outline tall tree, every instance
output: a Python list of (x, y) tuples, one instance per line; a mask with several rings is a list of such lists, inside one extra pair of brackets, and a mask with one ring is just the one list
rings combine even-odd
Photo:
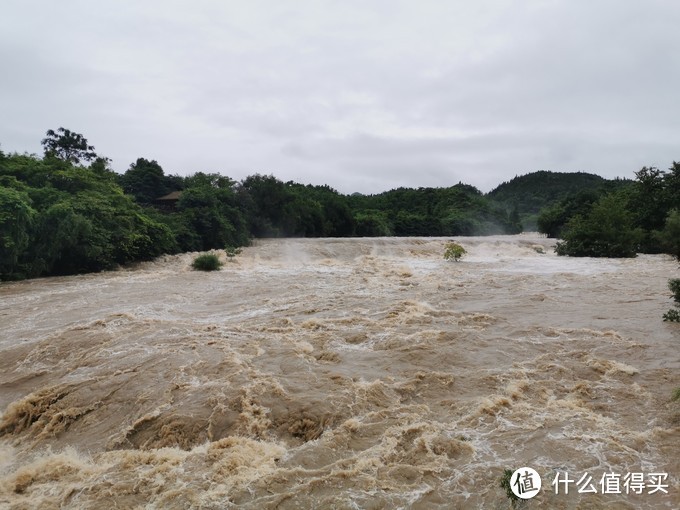
[(94, 152), (95, 148), (89, 144), (87, 140), (83, 135), (73, 132), (66, 128), (60, 127), (56, 132), (50, 129), (46, 133), (46, 137), (41, 142), (44, 148), (45, 156), (50, 156), (70, 162), (74, 164), (80, 164), (82, 160), (89, 162), (97, 159), (98, 155)]
[(164, 174), (162, 167), (154, 160), (150, 161), (139, 157), (119, 179), (120, 185), (126, 193), (132, 195), (138, 203), (149, 204), (154, 200), (174, 190), (171, 184)]

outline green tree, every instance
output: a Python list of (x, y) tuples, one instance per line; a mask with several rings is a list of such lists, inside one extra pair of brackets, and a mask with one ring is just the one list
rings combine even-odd
[(680, 198), (672, 194), (674, 181), (676, 175), (673, 171), (669, 174), (654, 167), (644, 167), (636, 173), (637, 179), (631, 191), (629, 201), (629, 209), (633, 215), (634, 224), (643, 230), (644, 234), (641, 244), (641, 251), (648, 253), (659, 253), (662, 249), (658, 241), (658, 232), (663, 229), (669, 211), (675, 207), (680, 207)]
[(0, 279), (11, 279), (17, 270), (19, 261), (29, 244), (31, 233), (36, 212), (31, 206), (31, 201), (27, 194), (10, 188), (0, 187)]
[(173, 186), (172, 181), (166, 177), (162, 168), (155, 160), (150, 161), (143, 158), (138, 158), (122, 176), (120, 176), (119, 181), (125, 193), (132, 195), (137, 202), (144, 204), (150, 204), (156, 199), (171, 192), (180, 189)]
[(77, 167), (67, 161), (51, 156), (41, 160), (30, 156), (11, 155), (0, 162), (0, 213), (8, 225), (0, 225), (0, 236), (4, 251), (2, 258), (1, 279), (32, 277), (43, 275), (76, 273), (106, 269), (133, 261), (148, 259), (177, 249), (173, 234), (167, 226), (148, 215), (125, 194), (108, 172), (101, 173), (97, 168)]
[(631, 213), (626, 209), (625, 197), (624, 193), (611, 193), (601, 197), (586, 216), (577, 215), (568, 222), (563, 233), (563, 242), (557, 243), (556, 252), (560, 255), (601, 257), (635, 257), (642, 237), (642, 232), (634, 227)]
[(519, 209), (517, 204), (514, 204), (508, 218), (509, 229), (509, 233), (516, 234), (522, 232), (523, 228), (519, 213)]
[(354, 235), (354, 219), (351, 211), (347, 203), (337, 194), (329, 194), (323, 201), (323, 210), (324, 222), (323, 235), (329, 237), (345, 237)]
[(277, 237), (285, 234), (283, 225), (294, 223), (284, 216), (284, 210), (290, 213), (290, 209), (286, 209), (286, 205), (296, 199), (290, 189), (281, 181), (272, 175), (266, 176), (255, 174), (244, 179), (240, 186), (242, 191), (240, 198), (250, 231), (255, 237)]
[(68, 198), (53, 205), (41, 212), (36, 222), (36, 234), (27, 262), (29, 275), (39, 275), (45, 272), (49, 274), (71, 274), (89, 271), (96, 271), (112, 266), (113, 262), (106, 259), (105, 249), (94, 235), (94, 225), (88, 218), (74, 210)]
[(46, 132), (46, 136), (41, 143), (44, 148), (45, 156), (50, 157), (54, 157), (75, 164), (80, 164), (81, 160), (89, 162), (97, 159), (98, 155), (94, 152), (95, 148), (89, 144), (87, 140), (83, 135), (71, 131), (62, 127), (55, 131), (50, 129)]
[(317, 186), (313, 185), (303, 185), (287, 181), (286, 188), (295, 199), (284, 208), (284, 216), (289, 224), (295, 225), (293, 232), (288, 226), (284, 231), (285, 235), (325, 236), (332, 237), (343, 237), (353, 235), (355, 226), (353, 213), (349, 205), (348, 197), (342, 195), (328, 185)]
[(669, 207), (672, 209), (680, 209), (680, 162), (676, 162), (674, 161), (665, 176), (665, 189), (669, 202)]
[(657, 238), (663, 251), (674, 256), (680, 261), (680, 211), (677, 209), (672, 209), (668, 215), (663, 230), (657, 234)]
[(451, 210), (445, 217), (440, 220), (442, 225), (442, 234), (449, 236), (468, 236), (475, 235), (480, 229), (480, 223), (474, 216), (465, 211)]
[(571, 218), (579, 214), (583, 216), (588, 214), (593, 205), (602, 195), (602, 193), (594, 190), (583, 190), (576, 193), (568, 194), (559, 201), (549, 207), (542, 209), (537, 220), (537, 225), (540, 232), (545, 234), (550, 238), (559, 238), (564, 227)]
[(675, 308), (671, 309), (665, 314), (663, 316), (663, 321), (676, 322), (680, 322), (680, 279), (670, 279), (668, 282), (668, 287), (673, 294), (674, 304)]
[(370, 237), (391, 236), (392, 234), (390, 224), (385, 213), (380, 211), (371, 210), (367, 211), (360, 211), (356, 213), (354, 217), (355, 223), (355, 232), (358, 237)]
[(194, 187), (190, 187), (184, 190), (178, 204), (178, 211), (186, 225), (196, 234), (195, 240), (199, 240), (199, 246), (185, 247), (202, 251), (230, 246), (240, 246), (248, 243), (248, 234), (245, 222), (240, 212), (235, 206), (234, 192), (229, 188), (217, 188), (205, 184)]
[(310, 196), (304, 191), (295, 190), (293, 200), (285, 204), (281, 215), (281, 219), (279, 223), (281, 234), (288, 236), (319, 237), (323, 235), (324, 229), (324, 213), (321, 204)]

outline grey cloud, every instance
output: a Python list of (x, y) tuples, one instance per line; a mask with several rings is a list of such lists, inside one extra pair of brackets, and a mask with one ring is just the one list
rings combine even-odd
[(4, 150), (37, 152), (45, 130), (63, 125), (82, 133), (123, 172), (138, 156), (157, 159), (168, 172), (222, 171), (237, 179), (256, 171), (318, 184), (327, 183), (344, 191), (378, 192), (398, 186), (446, 186), (461, 180), (487, 190), (514, 175), (540, 169), (592, 171), (607, 176), (629, 176), (643, 164), (667, 167), (678, 154), (680, 104), (676, 100), (680, 71), (680, 42), (676, 36), (680, 4), (658, 0), (643, 2), (620, 0), (521, 2), (488, 0), (478, 2), (400, 1), (294, 2), (122, 1), (111, 4), (7, 0), (0, 24), (0, 51), (6, 76), (0, 84), (0, 142)]

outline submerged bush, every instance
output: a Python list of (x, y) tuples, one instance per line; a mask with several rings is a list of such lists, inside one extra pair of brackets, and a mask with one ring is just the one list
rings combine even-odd
[(192, 266), (195, 270), (210, 271), (219, 270), (222, 264), (219, 260), (218, 256), (214, 254), (204, 254), (197, 257), (193, 260)]
[(461, 245), (455, 242), (448, 242), (445, 248), (444, 259), (449, 260), (459, 261), (467, 252)]
[(228, 260), (233, 261), (234, 258), (242, 251), (240, 247), (236, 247), (228, 246), (225, 249), (226, 257), (227, 255)]
[(517, 505), (521, 503), (521, 499), (516, 496), (512, 490), (511, 485), (511, 479), (513, 471), (509, 469), (505, 469), (501, 478), (500, 483), (500, 487), (504, 489), (507, 497), (510, 501), (513, 508), (517, 508)]
[(680, 279), (670, 279), (668, 283), (668, 287), (673, 293), (673, 298), (677, 304), (680, 304)]
[[(680, 279), (670, 279), (668, 282), (668, 287), (673, 293), (673, 298), (675, 302), (675, 307), (680, 307)], [(670, 322), (680, 322), (680, 311), (677, 309), (671, 309), (663, 315), (663, 320)]]

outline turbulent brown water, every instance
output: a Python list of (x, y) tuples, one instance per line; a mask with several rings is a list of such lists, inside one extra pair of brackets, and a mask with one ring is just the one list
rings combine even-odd
[[(677, 508), (680, 504), (680, 403), (671, 401), (672, 390), (679, 386), (680, 326), (660, 321), (671, 304), (666, 280), (677, 273), (677, 263), (667, 256), (640, 256), (633, 260), (573, 259), (554, 256), (550, 240), (527, 236), (458, 239), (470, 253), (460, 264), (442, 260), (445, 239), (339, 239), (258, 241), (217, 273), (192, 272), (192, 254), (174, 256), (115, 272), (1, 284), (0, 298), (0, 508), (368, 508), (510, 508), (499, 482), (504, 469), (531, 466), (543, 477), (543, 489), (527, 508)], [(668, 493), (646, 494), (555, 494), (550, 484), (557, 471), (577, 479), (588, 471), (596, 484), (604, 472), (668, 472)]]

